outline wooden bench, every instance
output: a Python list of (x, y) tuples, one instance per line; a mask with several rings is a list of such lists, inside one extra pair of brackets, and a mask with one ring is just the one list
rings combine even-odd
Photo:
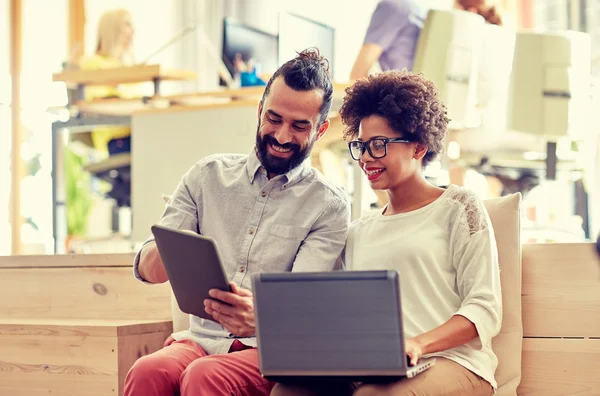
[(129, 254), (110, 255), (26, 256), (0, 257), (0, 395), (26, 396), (47, 395), (122, 395), (125, 375), (136, 359), (161, 348), (164, 341), (172, 332), (169, 285), (144, 285), (133, 277), (131, 268), (133, 256)]
[(523, 246), (522, 303), (523, 326), (524, 334), (523, 345), (522, 378), (518, 394), (530, 396), (596, 396), (600, 395), (600, 262), (593, 243), (562, 243), (558, 244), (528, 244)]
[[(0, 395), (121, 395), (125, 374), (137, 358), (158, 350), (172, 329), (169, 285), (144, 285), (134, 279), (131, 272), (132, 255), (92, 255), (88, 256), (40, 256), (0, 257)], [(524, 244), (522, 252), (522, 310), (524, 335), (522, 357), (522, 380), (517, 394), (531, 396), (600, 396), (600, 262), (592, 243), (577, 244)]]

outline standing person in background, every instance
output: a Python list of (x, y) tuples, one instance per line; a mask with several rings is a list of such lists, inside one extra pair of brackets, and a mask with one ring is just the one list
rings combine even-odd
[[(134, 31), (130, 13), (124, 9), (115, 9), (104, 12), (101, 17), (98, 24), (96, 45), (94, 55), (74, 60), (68, 68), (78, 68), (82, 70), (101, 70), (133, 65), (132, 46)], [(81, 187), (81, 179), (78, 175), (89, 175), (84, 169), (85, 160), (66, 148), (69, 152), (70, 164), (68, 170), (69, 174), (66, 189), (67, 196), (72, 198), (67, 200), (66, 204), (68, 228), (68, 240), (79, 237), (83, 237), (87, 231), (87, 218), (89, 214), (89, 208), (84, 210), (82, 205), (90, 193), (89, 186)], [(129, 125), (117, 125), (96, 127), (90, 131), (91, 146), (104, 157), (120, 153), (130, 152), (131, 130)], [(106, 98), (124, 98), (141, 97), (141, 91), (138, 90), (139, 84), (123, 84), (116, 86), (86, 86), (84, 94), (85, 101)], [(112, 187), (108, 196), (116, 200), (118, 206), (130, 206), (130, 185), (127, 180), (119, 176), (112, 179)]]
[[(428, 10), (422, 6), (420, 0), (380, 0), (372, 16), (363, 45), (358, 55), (351, 72), (350, 79), (354, 80), (366, 77), (375, 62), (379, 62), (382, 70), (412, 70), (416, 48), (419, 36), (425, 20)], [(454, 8), (476, 13), (485, 18), (488, 23), (502, 25), (502, 20), (495, 6), (489, 5), (486, 0), (455, 0)]]
[[(105, 12), (101, 17), (98, 24), (97, 41), (94, 55), (80, 59), (79, 66), (81, 70), (100, 70), (133, 65), (133, 42), (134, 30), (131, 15), (126, 9), (113, 9)], [(129, 126), (118, 126), (114, 127), (97, 128), (92, 132), (92, 140), (95, 148), (104, 152), (123, 151), (129, 151), (129, 145), (128, 141), (131, 131)], [(85, 100), (114, 97), (127, 98), (142, 96), (137, 84), (122, 84), (118, 86), (91, 86), (85, 88)], [(108, 150), (109, 143), (113, 140), (114, 149)]]

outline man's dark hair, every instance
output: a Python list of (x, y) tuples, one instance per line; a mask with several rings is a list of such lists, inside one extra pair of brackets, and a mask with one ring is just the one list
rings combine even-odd
[(427, 80), (420, 74), (411, 73), (405, 70), (394, 70), (377, 74), (358, 80), (352, 85), (346, 89), (346, 94), (340, 113), (343, 123), (347, 126), (344, 132), (344, 139), (349, 140), (354, 139), (358, 135), (360, 124), (363, 119), (373, 115), (377, 115), (385, 118), (392, 129), (400, 135), (410, 140), (427, 146), (428, 150), (422, 161), (423, 168), (430, 163), (443, 149), (443, 141), (446, 133), (449, 120), (446, 115), (446, 108), (438, 96), (438, 90), (431, 81)]
[(280, 76), (282, 76), (286, 85), (297, 91), (309, 91), (317, 89), (323, 91), (323, 102), (320, 111), (320, 125), (327, 119), (331, 107), (333, 95), (333, 86), (331, 80), (329, 69), (329, 62), (325, 57), (321, 56), (318, 49), (314, 48), (310, 48), (301, 52), (294, 58), (283, 64), (274, 74), (267, 83), (260, 103), (264, 103), (265, 98), (269, 95), (271, 86), (273, 81)]

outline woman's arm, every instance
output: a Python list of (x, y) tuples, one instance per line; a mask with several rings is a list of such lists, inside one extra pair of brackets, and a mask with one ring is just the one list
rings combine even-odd
[(423, 355), (434, 353), (457, 347), (467, 343), (478, 337), (478, 332), (476, 326), (468, 319), (460, 315), (454, 315), (448, 321), (434, 329), (406, 341), (405, 351), (411, 358), (411, 365), (416, 364), (419, 358)]
[(379, 59), (383, 52), (391, 46), (403, 28), (409, 23), (410, 11), (408, 4), (404, 2), (382, 0), (377, 4), (376, 8), (371, 17), (367, 31), (362, 46), (351, 71), (350, 80), (353, 81), (360, 78), (367, 77), (371, 68)]
[(356, 59), (350, 74), (350, 80), (353, 81), (362, 78), (367, 77), (372, 66), (377, 62), (383, 51), (383, 49), (380, 45), (373, 43), (365, 43), (362, 47)]
[(460, 315), (455, 315), (442, 325), (434, 329), (419, 336), (415, 337), (415, 341), (422, 346), (424, 354), (428, 354), (438, 352), (456, 347), (462, 345), (471, 341), (477, 337), (478, 333), (475, 325), (466, 318)]
[(424, 354), (429, 354), (457, 347), (478, 338), (482, 348), (491, 348), (492, 338), (499, 332), (502, 319), (502, 299), (497, 248), (493, 229), (482, 202), (471, 192), (462, 191), (451, 198), (459, 203), (457, 217), (451, 231), (450, 239), (452, 248), (450, 256), (456, 273), (456, 289), (461, 301), (461, 305), (457, 312), (445, 323), (425, 333), (407, 341), (407, 353), (416, 361), (411, 351), (418, 357)]

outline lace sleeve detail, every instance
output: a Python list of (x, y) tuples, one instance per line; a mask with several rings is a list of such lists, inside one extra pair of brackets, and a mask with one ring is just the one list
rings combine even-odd
[(485, 209), (481, 201), (474, 192), (468, 190), (463, 188), (458, 188), (449, 195), (450, 206), (456, 208), (459, 213), (457, 216), (457, 221), (459, 221), (459, 229), (466, 235), (471, 236), (488, 228), (488, 222)]

